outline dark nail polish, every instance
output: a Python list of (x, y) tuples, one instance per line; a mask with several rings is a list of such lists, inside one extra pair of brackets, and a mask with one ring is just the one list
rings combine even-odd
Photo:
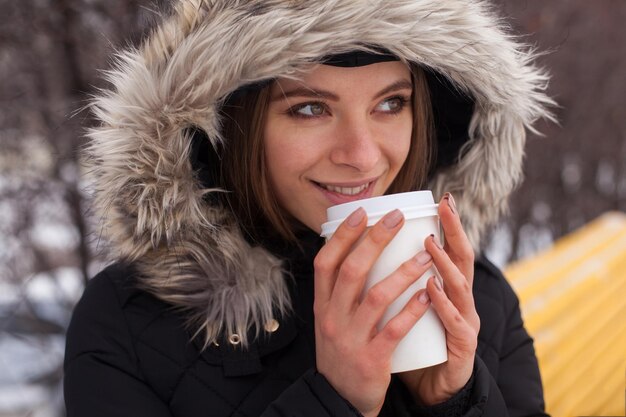
[(450, 207), (453, 212), (453, 213), (457, 214), (458, 213), (456, 205), (454, 198), (450, 192), (448, 202)]
[(452, 193), (446, 192), (443, 197), (443, 200), (445, 200), (448, 206), (453, 213), (454, 214), (456, 214), (456, 206), (453, 198), (451, 194)]
[(443, 250), (443, 247), (441, 243), (437, 237), (433, 234), (430, 234), (431, 238), (439, 250)]
[(442, 291), (443, 290), (442, 283), (441, 283), (439, 278), (435, 276), (432, 277), (432, 278), (436, 288), (437, 288), (438, 291)]

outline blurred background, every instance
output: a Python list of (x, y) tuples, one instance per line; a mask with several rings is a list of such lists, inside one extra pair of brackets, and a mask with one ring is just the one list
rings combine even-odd
[[(117, 0), (0, 0), (0, 207), (0, 416), (63, 417), (62, 370), (65, 331), (74, 305), (88, 279), (103, 266), (97, 235), (81, 176), (78, 151), (83, 142), (82, 133), (91, 122), (83, 108), (93, 91), (104, 86), (99, 70), (106, 69), (116, 48), (138, 43), (169, 1)], [(546, 1), (499, 0), (495, 5), (510, 18), (511, 27), (528, 43), (546, 52), (539, 61), (554, 75), (548, 92), (561, 104), (555, 111), (561, 125), (539, 124), (544, 137), (530, 136), (525, 167), (526, 181), (513, 197), (510, 214), (492, 232), (485, 251), (502, 268), (517, 260), (529, 258), (551, 247), (554, 242), (608, 211), (626, 212), (626, 0), (576, 0)]]

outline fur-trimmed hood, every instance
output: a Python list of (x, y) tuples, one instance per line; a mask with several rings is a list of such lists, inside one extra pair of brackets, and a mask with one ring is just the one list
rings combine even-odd
[[(539, 117), (551, 117), (544, 107), (553, 103), (544, 93), (548, 78), (533, 63), (533, 53), (511, 36), (486, 1), (470, 0), (291, 0), (176, 0), (172, 11), (140, 46), (120, 52), (107, 77), (112, 86), (95, 97), (91, 105), (99, 125), (89, 131), (85, 160), (94, 185), (96, 214), (104, 237), (111, 243), (111, 256), (134, 262), (141, 273), (143, 286), (160, 298), (186, 311), (191, 328), (209, 342), (221, 333), (237, 333), (245, 339), (250, 329), (261, 329), (268, 320), (290, 308), (280, 261), (263, 248), (250, 246), (230, 219), (231, 214), (212, 205), (206, 195), (217, 190), (206, 189), (191, 164), (191, 128), (203, 131), (213, 143), (228, 141), (220, 135), (219, 109), (227, 96), (242, 86), (283, 76), (296, 76), (322, 57), (372, 46), (385, 49), (406, 62), (417, 63), (427, 69), (457, 97), (469, 98), (471, 111), (462, 129), (468, 140), (460, 154), (438, 156), (451, 161), (451, 165), (442, 165), (433, 175), (430, 186), (437, 198), (445, 191), (453, 192), (468, 235), (477, 249), (485, 227), (494, 223), (505, 209), (508, 196), (521, 178), (525, 133)], [(434, 109), (445, 123), (446, 103)]]

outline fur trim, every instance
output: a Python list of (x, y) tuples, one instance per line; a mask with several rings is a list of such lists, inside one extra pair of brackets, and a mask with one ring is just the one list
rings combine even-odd
[(228, 213), (208, 205), (205, 195), (219, 190), (203, 189), (191, 167), (188, 127), (202, 128), (214, 143), (221, 141), (218, 110), (225, 96), (243, 85), (280, 76), (296, 77), (322, 56), (375, 46), (383, 47), (407, 62), (414, 62), (429, 67), (475, 99), (475, 111), (469, 131), (470, 140), (459, 164), (437, 174), (431, 183), (436, 197), (447, 191), (453, 192), (472, 243), (478, 249), (481, 234), (506, 208), (506, 199), (521, 178), (525, 131), (540, 117), (553, 118), (545, 108), (553, 103), (544, 93), (549, 78), (533, 64), (533, 53), (508, 35), (485, 1), (436, 0), (370, 0), (356, 3), (352, 0), (311, 1), (307, 0), (178, 0), (172, 15), (162, 22), (140, 48), (120, 52), (112, 69), (106, 73), (112, 89), (98, 93), (91, 106), (100, 126), (90, 130), (85, 159), (94, 180), (96, 209), (103, 225), (102, 232), (114, 249), (112, 255), (138, 263), (145, 287), (162, 299), (188, 311), (193, 328), (204, 333), (207, 344), (223, 330), (240, 334), (246, 340), (247, 330), (288, 309), (288, 295), (278, 260), (259, 248), (251, 248), (233, 225)]

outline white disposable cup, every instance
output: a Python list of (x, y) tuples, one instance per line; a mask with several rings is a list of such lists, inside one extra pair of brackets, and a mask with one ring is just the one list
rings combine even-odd
[[(401, 210), (405, 218), (405, 222), (402, 228), (382, 252), (368, 275), (362, 296), (374, 285), (391, 274), (404, 262), (410, 259), (424, 249), (424, 239), (432, 234), (440, 239), (437, 206), (430, 191), (417, 191), (376, 197), (333, 206), (327, 209), (327, 222), (322, 225), (322, 236), (328, 240), (345, 218), (361, 206), (366, 211), (368, 218), (368, 227), (372, 226), (386, 214), (395, 209)], [(391, 373), (420, 369), (445, 362), (447, 357), (445, 330), (436, 312), (430, 305), (427, 311), (401, 341), (392, 355), (391, 364)], [(435, 275), (440, 280), (438, 271), (432, 266), (391, 304), (378, 324), (378, 330), (382, 329), (389, 320), (397, 315), (418, 290), (425, 288), (428, 278)]]

